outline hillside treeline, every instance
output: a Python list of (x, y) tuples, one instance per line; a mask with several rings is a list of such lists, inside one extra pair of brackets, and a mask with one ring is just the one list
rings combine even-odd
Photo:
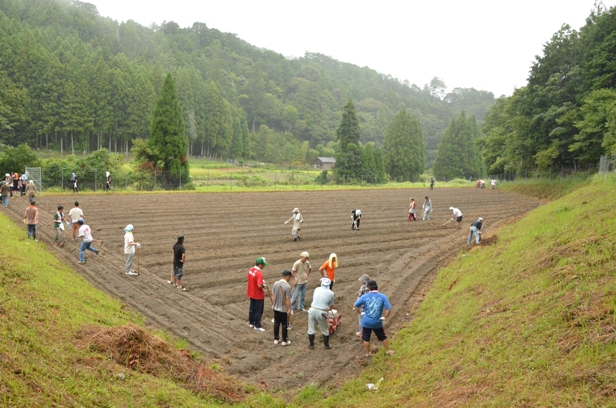
[(487, 137), (481, 141), (483, 157), (489, 174), (500, 174), (506, 171), (520, 174), (527, 171), (586, 168), (599, 162), (601, 155), (616, 153), (616, 8), (605, 9), (600, 2), (591, 13), (583, 27), (578, 32), (565, 24), (545, 45), (542, 55), (537, 57), (530, 70), (527, 85), (516, 90), (511, 97), (500, 98), (485, 116), (483, 130)]
[(450, 121), (463, 110), (481, 123), (484, 111), (495, 102), (491, 92), (457, 88), (446, 95), (445, 84), (436, 78), (422, 88), (363, 67), (341, 62), (321, 54), (309, 53), (299, 58), (289, 59), (275, 52), (255, 47), (233, 34), (223, 33), (198, 22), (184, 29), (172, 21), (146, 27), (131, 21), (121, 23), (100, 16), (95, 6), (81, 1), (51, 0), (0, 0), (0, 87), (3, 96), (0, 100), (0, 136), (3, 143), (13, 145), (26, 142), (32, 146), (77, 151), (106, 147), (111, 151), (127, 151), (135, 138), (147, 138), (155, 102), (168, 71), (172, 73), (183, 113), (190, 154), (248, 158), (284, 163), (307, 160), (318, 154), (332, 155), (337, 148), (335, 131), (341, 119), (341, 110), (350, 98), (355, 102), (363, 145), (371, 141), (380, 146), (395, 114), (405, 107), (419, 119), (425, 138), (425, 155), (428, 164), (434, 159), (439, 141)]

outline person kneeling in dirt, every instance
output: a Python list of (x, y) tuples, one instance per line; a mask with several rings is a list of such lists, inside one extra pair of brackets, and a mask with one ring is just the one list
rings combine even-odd
[(309, 348), (314, 350), (314, 343), (316, 331), (315, 328), (318, 325), (323, 337), (324, 347), (326, 349), (331, 349), (329, 342), (329, 323), (327, 317), (327, 313), (333, 308), (335, 295), (329, 288), (331, 281), (327, 278), (321, 278), (321, 286), (315, 289), (311, 306), (308, 312), (308, 328)]
[(301, 240), (301, 224), (303, 223), (303, 219), (301, 213), (300, 213), (298, 208), (294, 208), (293, 211), (293, 215), (289, 220), (285, 221), (285, 225), (289, 223), (289, 222), (293, 222), (292, 234), (294, 241)]
[[(362, 320), (362, 333), (361, 337), (364, 345), (365, 353), (365, 357), (370, 357), (370, 343), (371, 333), (374, 332), (378, 340), (382, 341), (387, 355), (391, 355), (395, 351), (389, 350), (388, 341), (383, 326), (383, 321), (391, 314), (391, 306), (388, 299), (385, 295), (378, 292), (378, 287), (376, 281), (370, 280), (367, 285), (370, 291), (366, 294), (360, 297), (354, 304), (354, 310), (361, 315), (360, 307), (364, 306), (364, 314)], [(385, 315), (381, 317), (384, 308), (386, 310)]]
[(469, 236), (467, 240), (467, 244), (470, 244), (473, 236), (474, 235), (476, 239), (476, 244), (479, 245), (480, 241), (480, 236), (481, 232), (480, 231), (482, 227), (483, 218), (479, 217), (478, 220), (472, 223), (470, 228), (470, 232)]

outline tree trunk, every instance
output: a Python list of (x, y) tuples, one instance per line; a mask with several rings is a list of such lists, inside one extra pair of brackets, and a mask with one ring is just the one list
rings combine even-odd
[(71, 138), (71, 149), (73, 155), (74, 153), (74, 140), (73, 133), (72, 131), (70, 132)]

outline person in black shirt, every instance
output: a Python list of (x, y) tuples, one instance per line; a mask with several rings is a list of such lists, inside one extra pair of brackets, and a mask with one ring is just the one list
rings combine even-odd
[(184, 235), (179, 235), (176, 243), (173, 247), (173, 273), (168, 283), (172, 284), (181, 290), (185, 291), (187, 289), (181, 285), (181, 281), (184, 271), (185, 254), (184, 241)]
[(470, 229), (470, 233), (466, 244), (470, 244), (473, 236), (474, 234), (475, 236), (477, 246), (480, 242), (480, 231), (482, 227), (483, 218), (479, 217), (478, 220), (472, 223)]

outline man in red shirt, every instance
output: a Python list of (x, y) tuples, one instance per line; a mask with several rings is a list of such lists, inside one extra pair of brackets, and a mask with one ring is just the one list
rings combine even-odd
[(264, 257), (259, 257), (256, 261), (254, 267), (250, 268), (247, 277), (248, 282), (247, 291), (247, 295), (250, 299), (249, 320), (249, 327), (261, 332), (266, 331), (261, 326), (261, 319), (264, 308), (264, 302), (265, 294), (263, 289), (265, 286), (261, 269), (268, 265)]
[(25, 221), (27, 225), (27, 229), (28, 239), (32, 238), (35, 241), (37, 241), (36, 232), (39, 217), (38, 210), (35, 205), (35, 201), (33, 200), (30, 205), (25, 211)]

